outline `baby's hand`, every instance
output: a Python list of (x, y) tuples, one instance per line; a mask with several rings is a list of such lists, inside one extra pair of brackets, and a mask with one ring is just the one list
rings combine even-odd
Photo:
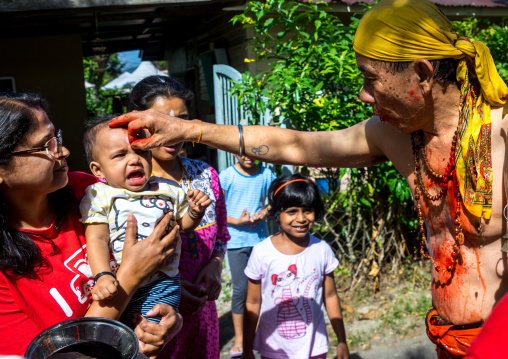
[(97, 281), (93, 288), (92, 293), (92, 297), (94, 301), (99, 301), (112, 298), (118, 293), (118, 283), (115, 277), (108, 275), (104, 275), (97, 279)]
[(211, 203), (211, 201), (207, 195), (203, 192), (199, 190), (195, 189), (187, 192), (187, 200), (189, 204), (191, 211), (189, 214), (195, 213), (196, 214), (200, 214), (204, 213), (206, 209)]

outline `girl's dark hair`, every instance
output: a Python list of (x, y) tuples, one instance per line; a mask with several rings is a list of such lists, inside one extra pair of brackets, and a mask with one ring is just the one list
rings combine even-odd
[[(294, 174), (290, 176), (281, 176), (275, 179), (270, 185), (268, 194), (270, 209), (268, 212), (269, 219), (274, 220), (278, 220), (280, 213), (286, 209), (292, 207), (301, 207), (312, 208), (315, 213), (315, 220), (319, 221), (323, 218), (325, 211), (318, 189), (314, 182), (310, 179), (299, 174)], [(302, 179), (308, 182), (301, 181), (293, 182), (286, 185), (279, 190), (275, 196), (275, 192), (284, 184), (295, 179)]]
[[(38, 94), (28, 93), (8, 93), (0, 92), (0, 130), (2, 134), (0, 138), (0, 166), (9, 169), (15, 148), (26, 140), (28, 135), (33, 131), (36, 120), (36, 109), (41, 109), (47, 112), (47, 104)], [(28, 236), (26, 232), (11, 228), (6, 225), (6, 214), (9, 209), (9, 205), (0, 194), (0, 271), (8, 275), (27, 277), (33, 277), (37, 269), (48, 265), (47, 264), (34, 240)], [(76, 200), (69, 188), (65, 187), (48, 195), (50, 204), (57, 212), (57, 226), (62, 222)], [(48, 238), (40, 236), (40, 240), (51, 242)], [(54, 252), (57, 247), (53, 246)]]
[(192, 118), (194, 114), (195, 104), (195, 98), (193, 93), (172, 77), (166, 76), (155, 75), (147, 77), (134, 86), (129, 99), (128, 111), (134, 111), (132, 110), (142, 111), (150, 109), (152, 107), (155, 100), (160, 97), (167, 98), (176, 97), (181, 99), (185, 104), (189, 113), (190, 118)]

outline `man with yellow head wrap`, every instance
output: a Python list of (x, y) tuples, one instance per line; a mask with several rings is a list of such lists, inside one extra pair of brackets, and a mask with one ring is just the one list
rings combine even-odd
[(501, 252), (503, 231), (502, 211), (504, 203), (503, 170), (505, 159), (505, 139), (508, 132), (508, 119), (502, 120), (502, 114), (508, 89), (498, 74), (489, 51), (482, 43), (472, 41), (453, 32), (451, 25), (435, 5), (426, 0), (382, 0), (361, 19), (354, 41), (358, 67), (364, 76), (364, 85), (360, 92), (360, 99), (373, 107), (375, 116), (344, 130), (329, 132), (302, 132), (259, 126), (238, 127), (179, 120), (162, 114), (130, 113), (117, 118), (116, 124), (129, 123), (131, 133), (147, 127), (154, 135), (147, 140), (133, 143), (133, 147), (141, 149), (200, 139), (202, 143), (234, 153), (240, 152), (261, 161), (320, 167), (363, 167), (391, 161), (407, 181), (413, 192), (422, 237), (421, 253), (432, 262), (432, 307), (427, 318), (429, 337), (438, 344), (438, 357), (443, 358), (458, 358), (464, 356), (471, 342), (494, 306), (508, 290), (508, 282), (503, 275), (508, 262)]
[[(451, 91), (443, 87), (442, 91), (451, 95), (455, 92), (459, 95), (457, 116), (452, 116), (453, 121), (440, 120), (434, 115), (433, 128), (423, 128), (412, 134), (412, 144), (415, 164), (414, 177), (415, 198), (421, 223), (425, 217), (431, 222), (430, 211), (424, 217), (422, 207), (440, 206), (444, 201), (444, 191), (448, 190), (456, 198), (455, 229), (454, 240), (450, 241), (452, 259), (448, 261), (445, 268), (439, 257), (446, 254), (442, 245), (434, 256), (424, 253), (424, 240), (420, 251), (433, 262), (435, 276), (447, 281), (454, 280), (459, 281), (457, 266), (465, 266), (466, 248), (460, 249), (464, 244), (474, 251), (479, 251), (484, 241), (470, 233), (464, 237), (465, 229), (461, 222), (461, 216), (468, 215), (475, 218), (471, 223), (485, 221), (491, 223), (493, 195), (492, 136), (491, 109), (503, 107), (506, 101), (508, 89), (496, 70), (489, 50), (483, 43), (469, 40), (454, 33), (450, 23), (435, 5), (425, 0), (385, 0), (372, 8), (362, 19), (355, 36), (354, 49), (357, 53), (369, 59), (391, 63), (412, 63), (421, 59), (431, 60), (453, 59), (456, 81), (450, 81), (450, 86), (456, 86), (457, 91)], [(437, 304), (429, 309), (426, 322), (428, 336), (438, 347), (439, 357), (459, 357), (464, 355), (480, 330), (484, 317), (464, 311), (463, 317), (476, 317), (476, 324), (460, 319), (453, 321), (453, 315)], [(432, 149), (433, 138), (444, 136), (446, 131), (436, 126), (456, 123), (455, 140), (444, 142), (451, 146), (450, 158), (444, 174), (444, 179), (432, 170), (427, 159), (427, 148)], [(441, 185), (440, 191), (433, 195), (426, 189), (434, 183)], [(446, 285), (442, 288), (432, 287), (435, 294), (440, 295), (453, 285)], [(479, 279), (484, 275), (480, 266), (483, 258), (476, 256)], [(467, 299), (468, 294), (456, 293), (462, 299)], [(421, 230), (425, 241), (425, 231), (422, 223)], [(424, 181), (423, 173), (431, 174)], [(503, 167), (498, 166), (496, 171), (501, 172)], [(430, 253), (435, 252), (437, 248), (430, 248)], [(433, 62), (438, 67), (444, 63)], [(465, 210), (458, 210), (462, 205)], [(443, 317), (439, 314), (444, 309)]]

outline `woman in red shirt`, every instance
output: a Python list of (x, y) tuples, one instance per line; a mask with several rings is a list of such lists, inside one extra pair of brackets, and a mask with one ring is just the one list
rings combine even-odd
[[(82, 173), (69, 173), (66, 160), (70, 152), (62, 145), (61, 132), (56, 130), (47, 115), (45, 102), (37, 94), (0, 94), (0, 203), (0, 355), (23, 355), (28, 345), (39, 332), (60, 321), (83, 316), (92, 316), (118, 319), (135, 290), (145, 277), (158, 269), (166, 257), (172, 253), (178, 235), (176, 228), (164, 236), (169, 220), (167, 216), (162, 220), (151, 236), (137, 243), (135, 218), (130, 216), (122, 263), (116, 275), (119, 285), (119, 293), (106, 305), (102, 306), (91, 300), (90, 295), (93, 279), (87, 260), (85, 236), (79, 217), (78, 205), (86, 187), (96, 181), (95, 177)], [(158, 303), (149, 315), (164, 317), (159, 324), (149, 322), (139, 317), (135, 331), (140, 341), (140, 351), (148, 355), (154, 355), (161, 349), (163, 344), (181, 328), (182, 318), (169, 307)]]

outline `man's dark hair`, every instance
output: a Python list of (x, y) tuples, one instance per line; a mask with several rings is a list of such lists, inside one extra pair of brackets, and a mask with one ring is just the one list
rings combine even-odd
[[(433, 60), (429, 60), (433, 67), (434, 71), (434, 80), (439, 81), (447, 81), (457, 83), (456, 75), (456, 71), (458, 60), (447, 58), (445, 59)], [(386, 65), (391, 73), (400, 73), (407, 69), (412, 62), (412, 61), (408, 62), (386, 62)]]

